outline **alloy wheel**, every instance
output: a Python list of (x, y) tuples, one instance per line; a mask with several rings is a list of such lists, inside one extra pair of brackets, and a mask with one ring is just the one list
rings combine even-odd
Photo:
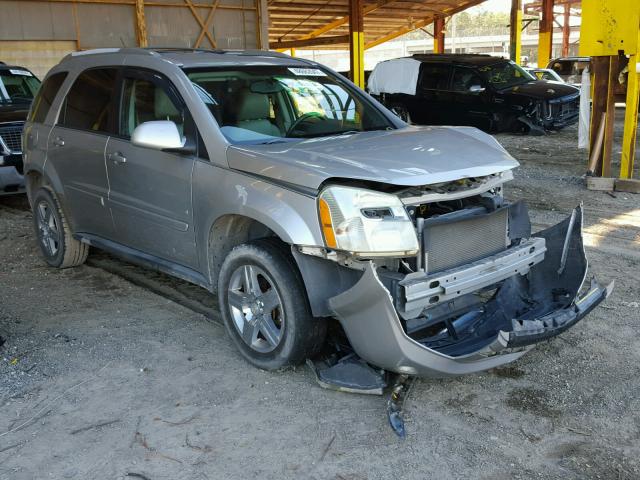
[(269, 353), (277, 348), (283, 337), (285, 323), (284, 312), (280, 296), (271, 277), (262, 269), (255, 265), (245, 264), (237, 268), (231, 276), (227, 293), (229, 307), (235, 328), (244, 342), (255, 351), (262, 353)]
[(51, 207), (48, 202), (42, 201), (38, 203), (36, 210), (38, 230), (41, 244), (48, 256), (53, 257), (58, 253), (60, 246), (60, 230), (56, 216), (54, 215)]

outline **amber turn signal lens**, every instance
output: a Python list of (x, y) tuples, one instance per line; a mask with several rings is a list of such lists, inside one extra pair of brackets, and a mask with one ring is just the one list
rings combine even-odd
[(332, 248), (336, 248), (337, 244), (332, 224), (330, 211), (329, 207), (327, 203), (324, 199), (319, 199), (319, 213), (321, 225), (325, 241), (327, 247)]

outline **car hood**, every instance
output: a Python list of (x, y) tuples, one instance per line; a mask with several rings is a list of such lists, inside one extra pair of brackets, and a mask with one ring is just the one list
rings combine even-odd
[(30, 103), (18, 103), (14, 104), (12, 103), (6, 104), (0, 103), (0, 123), (9, 122), (22, 121), (26, 120), (28, 113)]
[(228, 161), (231, 168), (303, 187), (318, 189), (322, 183), (331, 178), (364, 180), (400, 186), (419, 186), (498, 173), (517, 167), (518, 163), (493, 137), (474, 128), (466, 127), (407, 127), (398, 130), (364, 132), (355, 134), (317, 138), (283, 143), (244, 146), (234, 145), (228, 149)]
[(546, 80), (536, 80), (538, 81), (533, 81), (506, 89), (500, 92), (506, 95), (534, 97), (532, 98), (548, 100), (556, 99), (568, 96), (575, 96), (579, 95), (579, 90), (571, 85), (548, 81)]

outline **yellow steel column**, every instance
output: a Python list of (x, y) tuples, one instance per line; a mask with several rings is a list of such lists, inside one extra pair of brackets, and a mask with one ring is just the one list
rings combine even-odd
[(519, 64), (521, 61), (521, 49), (522, 15), (522, 0), (512, 0), (511, 6), (510, 23), (510, 59)]
[(290, 55), (291, 57), (295, 57), (296, 55), (296, 49), (294, 48), (290, 48)]
[(445, 53), (445, 36), (444, 32), (445, 26), (445, 22), (444, 17), (437, 16), (434, 20), (434, 32), (433, 36), (434, 40), (434, 53), (442, 54)]
[(540, 21), (539, 28), (538, 61), (537, 63), (539, 68), (545, 68), (549, 62), (552, 54), (553, 30), (554, 15), (553, 14), (554, 0), (542, 0), (542, 17)]
[(349, 0), (349, 19), (350, 41), (350, 61), (351, 79), (355, 84), (361, 88), (365, 88), (364, 69), (364, 32), (363, 9), (363, 0)]
[(640, 60), (638, 54), (634, 54), (629, 57), (626, 102), (625, 117), (620, 174), (620, 178), (627, 179), (631, 179), (633, 176), (636, 140), (636, 135), (638, 124), (639, 90), (640, 76), (637, 72), (637, 62)]

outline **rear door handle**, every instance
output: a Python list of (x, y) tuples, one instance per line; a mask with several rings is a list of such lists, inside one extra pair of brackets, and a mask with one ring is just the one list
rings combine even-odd
[(110, 160), (112, 160), (114, 164), (118, 165), (126, 163), (127, 159), (120, 152), (116, 152), (111, 154), (110, 155)]
[(56, 146), (61, 147), (65, 145), (64, 139), (61, 138), (61, 137), (57, 137), (53, 140), (53, 144)]

